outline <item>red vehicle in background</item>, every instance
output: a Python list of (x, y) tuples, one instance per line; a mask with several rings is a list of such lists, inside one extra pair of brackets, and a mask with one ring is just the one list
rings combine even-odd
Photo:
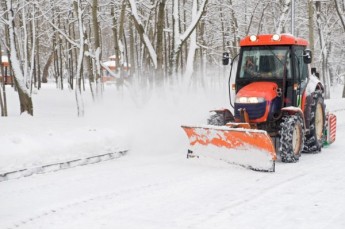
[(2, 56), (1, 58), (0, 75), (0, 82), (1, 82), (6, 85), (12, 85), (14, 83), (13, 80), (13, 76), (10, 75), (10, 68), (9, 61), (7, 56)]

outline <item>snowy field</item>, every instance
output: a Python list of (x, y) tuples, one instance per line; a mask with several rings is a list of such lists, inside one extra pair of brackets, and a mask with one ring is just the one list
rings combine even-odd
[(35, 170), (41, 166), (95, 156), (130, 149), (127, 153), (119, 158), (47, 173), (36, 171), (30, 176), (18, 174), (0, 182), (0, 228), (345, 228), (345, 182), (344, 178), (345, 144), (345, 101), (341, 97), (342, 86), (333, 87), (331, 99), (326, 101), (327, 109), (337, 114), (337, 141), (318, 154), (303, 154), (298, 163), (288, 165), (277, 161), (275, 173), (256, 172), (241, 167), (210, 159), (186, 159), (188, 141), (180, 125), (204, 123), (210, 109), (226, 106), (228, 102), (226, 87), (219, 82), (200, 90), (172, 88), (164, 90), (123, 89), (117, 90), (114, 85), (106, 85), (102, 97), (93, 101), (88, 92), (84, 93), (85, 117), (77, 118), (74, 91), (56, 89), (55, 84), (47, 84), (33, 95), (34, 111), (35, 116), (19, 115), (18, 95), (12, 88), (7, 87), (9, 117), (0, 117), (0, 174), (26, 169)]

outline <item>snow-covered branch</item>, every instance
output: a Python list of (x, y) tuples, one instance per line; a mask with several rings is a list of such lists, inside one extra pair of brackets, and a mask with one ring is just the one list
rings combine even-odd
[(192, 21), (185, 31), (181, 34), (179, 33), (180, 29), (179, 22), (180, 24), (179, 9), (179, 2), (178, 0), (174, 0), (173, 9), (173, 21), (174, 27), (173, 25), (174, 47), (172, 53), (170, 57), (170, 74), (178, 72), (177, 71), (177, 58), (181, 50), (183, 43), (185, 43), (195, 29), (205, 11), (208, 0), (203, 0), (200, 6), (200, 9), (195, 13), (195, 17), (193, 17)]
[(279, 34), (282, 32), (284, 26), (288, 16), (290, 8), (291, 2), (291, 0), (284, 0), (284, 4), (282, 10), (281, 9), (281, 14), (279, 19), (277, 28), (276, 29), (276, 33)]
[(131, 10), (131, 15), (138, 32), (143, 42), (149, 53), (151, 59), (153, 63), (155, 69), (157, 69), (157, 55), (155, 50), (154, 49), (152, 44), (145, 31), (143, 24), (140, 19), (138, 15), (137, 10), (136, 4), (134, 0), (128, 0)]
[[(205, 11), (208, 0), (203, 0), (203, 2), (201, 4), (200, 8), (196, 13), (194, 16), (192, 21), (189, 26), (184, 33), (180, 35), (180, 38), (182, 42), (183, 42), (188, 39), (191, 34), (195, 29), (195, 28), (200, 20), (202, 16)], [(196, 2), (193, 1), (193, 7), (195, 6)]]
[[(335, 4), (335, 6), (336, 10), (341, 22), (342, 26), (344, 30), (345, 33), (345, 18), (344, 14), (345, 12), (339, 12), (341, 11), (338, 3), (337, 0), (334, 0)], [(345, 8), (345, 2), (343, 3), (344, 5)]]

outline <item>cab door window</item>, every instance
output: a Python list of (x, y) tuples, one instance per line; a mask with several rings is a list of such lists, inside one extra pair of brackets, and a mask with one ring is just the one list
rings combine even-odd
[(301, 106), (302, 95), (307, 85), (308, 73), (308, 64), (304, 63), (303, 56), (303, 52), (305, 48), (306, 47), (297, 47), (299, 46), (295, 47), (294, 64), (295, 62), (294, 69), (294, 73), (295, 77), (294, 82), (298, 84), (298, 87), (294, 94), (295, 95), (294, 100), (294, 104), (297, 106)]
[(301, 82), (301, 86), (303, 86), (307, 79), (308, 75), (308, 65), (304, 63), (303, 59), (303, 55), (304, 47), (296, 47), (295, 52), (295, 56), (294, 54), (295, 60), (295, 75), (296, 79), (294, 80), (298, 83)]

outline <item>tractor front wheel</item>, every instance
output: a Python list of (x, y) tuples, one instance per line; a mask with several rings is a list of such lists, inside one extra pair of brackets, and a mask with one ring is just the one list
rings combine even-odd
[(279, 150), (282, 162), (290, 163), (298, 161), (303, 147), (304, 141), (304, 132), (303, 121), (300, 115), (296, 114), (294, 115), (290, 115), (284, 116), (281, 124), (280, 135), (280, 145)]
[(225, 109), (223, 110), (217, 110), (211, 111), (208, 119), (207, 120), (207, 124), (209, 125), (222, 126), (229, 122), (235, 121), (234, 120), (234, 118), (232, 114), (229, 110)]

